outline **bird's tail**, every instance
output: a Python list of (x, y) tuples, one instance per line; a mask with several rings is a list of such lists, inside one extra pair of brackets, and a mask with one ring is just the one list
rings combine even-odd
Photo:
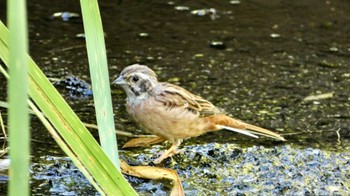
[(256, 135), (260, 135), (282, 141), (286, 141), (282, 136), (278, 134), (263, 128), (253, 125), (249, 124), (233, 118), (223, 115), (217, 116), (216, 123), (216, 127), (219, 129), (226, 129), (232, 131), (250, 136), (255, 138), (259, 137)]

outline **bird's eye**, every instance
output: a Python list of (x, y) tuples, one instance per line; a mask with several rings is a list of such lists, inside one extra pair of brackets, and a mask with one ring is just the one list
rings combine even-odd
[(138, 76), (132, 76), (131, 79), (131, 81), (136, 82), (140, 79), (139, 78)]

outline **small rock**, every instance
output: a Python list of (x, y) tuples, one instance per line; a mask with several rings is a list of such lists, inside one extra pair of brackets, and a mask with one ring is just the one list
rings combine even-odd
[(149, 34), (145, 32), (142, 32), (136, 35), (140, 38), (150, 38), (150, 35)]
[(230, 3), (230, 4), (237, 5), (241, 3), (240, 0), (231, 0)]
[(186, 6), (178, 6), (174, 7), (175, 10), (182, 11), (186, 11), (190, 10), (190, 8)]
[(281, 37), (281, 35), (276, 33), (274, 33), (270, 34), (270, 37), (273, 38), (277, 38)]
[(211, 48), (220, 49), (225, 49), (226, 48), (226, 44), (225, 46), (224, 42), (220, 41), (211, 41), (209, 44), (209, 45)]
[(80, 15), (76, 13), (70, 12), (57, 12), (53, 14), (52, 14), (50, 18), (53, 19), (62, 19), (64, 21), (71, 21), (71, 20), (80, 18)]
[(333, 52), (338, 52), (339, 51), (337, 47), (332, 47), (328, 49), (330, 50), (328, 51)]

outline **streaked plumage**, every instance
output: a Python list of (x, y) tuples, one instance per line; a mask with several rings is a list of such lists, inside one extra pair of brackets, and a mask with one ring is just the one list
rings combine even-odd
[(183, 139), (195, 137), (210, 131), (216, 131), (222, 129), (226, 129), (257, 138), (259, 137), (255, 135), (261, 135), (283, 141), (286, 140), (280, 135), (265, 129), (245, 123), (239, 120), (226, 116), (220, 109), (216, 108), (213, 104), (199, 96), (195, 95), (180, 87), (166, 82), (158, 82), (155, 72), (143, 65), (136, 64), (128, 66), (124, 69), (114, 83), (121, 85), (127, 94), (126, 103), (126, 107), (128, 112), (140, 127), (151, 133), (164, 138), (173, 144), (171, 148), (157, 159), (153, 162), (159, 163), (164, 159), (177, 153), (177, 148), (181, 143)]

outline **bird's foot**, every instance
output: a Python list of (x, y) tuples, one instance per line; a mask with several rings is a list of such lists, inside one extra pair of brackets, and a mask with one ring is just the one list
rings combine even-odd
[(169, 157), (173, 157), (172, 156), (183, 152), (183, 150), (175, 149), (169, 149), (156, 159), (152, 162), (155, 164), (158, 164), (162, 162), (164, 160)]
[(153, 163), (158, 164), (160, 163), (165, 159), (179, 153), (183, 152), (184, 151), (177, 149), (180, 144), (181, 144), (182, 140), (178, 140), (172, 144), (172, 146), (159, 157), (155, 160), (154, 159)]

